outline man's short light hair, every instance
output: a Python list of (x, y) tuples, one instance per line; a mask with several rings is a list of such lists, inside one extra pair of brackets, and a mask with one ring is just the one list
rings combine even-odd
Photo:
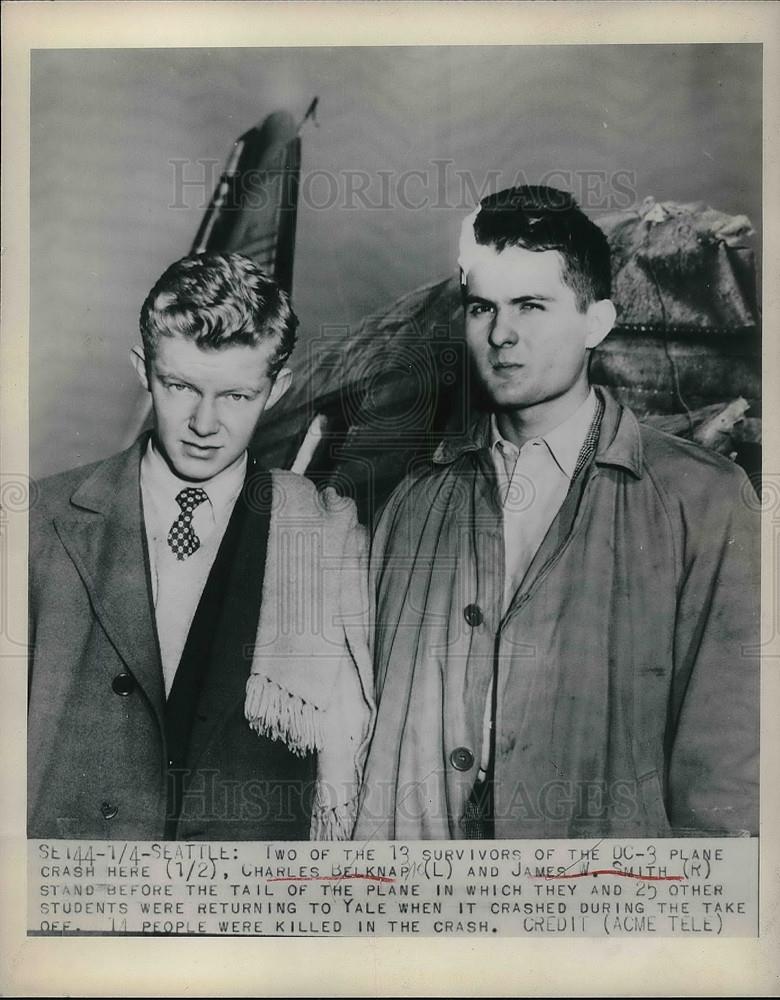
[(277, 348), (269, 362), (268, 371), (272, 378), (278, 374), (294, 347), (298, 322), (285, 291), (250, 258), (238, 253), (189, 255), (171, 265), (157, 281), (144, 302), (140, 316), (140, 326), (147, 362), (154, 358), (159, 337), (179, 336), (194, 341), (200, 348), (217, 350), (233, 345), (255, 346), (268, 341), (276, 341)]

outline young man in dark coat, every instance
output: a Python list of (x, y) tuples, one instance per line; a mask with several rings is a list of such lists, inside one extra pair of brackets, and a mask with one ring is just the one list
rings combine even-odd
[(231, 254), (187, 257), (171, 266), (152, 289), (141, 312), (142, 347), (134, 348), (133, 360), (140, 381), (151, 394), (155, 428), (120, 455), (43, 481), (30, 520), (30, 601), (31, 649), (28, 739), (28, 832), (31, 837), (244, 840), (349, 837), (371, 719), (372, 698), (365, 625), (362, 620), (364, 539), (352, 503), (317, 491), (303, 476), (260, 469), (247, 451), (259, 417), (283, 395), (292, 374), (283, 366), (293, 346), (297, 322), (284, 292), (246, 257)]
[(755, 834), (758, 829), (758, 601), (759, 537), (755, 495), (743, 470), (715, 453), (643, 426), (605, 390), (589, 384), (587, 360), (614, 324), (607, 239), (566, 193), (543, 187), (520, 187), (487, 197), (463, 225), (460, 254), (467, 345), (488, 405), (461, 439), (444, 439), (427, 470), (408, 476), (386, 504), (372, 543), (370, 593), (373, 606), (378, 713), (355, 838), (540, 838)]

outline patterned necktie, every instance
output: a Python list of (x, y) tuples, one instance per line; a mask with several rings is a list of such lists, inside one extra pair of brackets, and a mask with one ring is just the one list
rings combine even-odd
[(176, 497), (176, 501), (181, 509), (181, 513), (174, 522), (167, 537), (168, 544), (178, 560), (182, 561), (194, 553), (200, 546), (200, 540), (195, 533), (192, 527), (193, 513), (198, 506), (208, 500), (208, 496), (203, 489), (196, 487), (188, 487), (181, 490)]

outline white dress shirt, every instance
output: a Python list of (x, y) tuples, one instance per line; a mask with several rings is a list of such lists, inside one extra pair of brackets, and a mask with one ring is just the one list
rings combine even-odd
[[(503, 610), (507, 610), (551, 524), (561, 508), (571, 483), (579, 456), (596, 413), (598, 403), (592, 387), (587, 398), (570, 417), (542, 437), (530, 438), (520, 449), (501, 435), (495, 415), (491, 416), (491, 452), (496, 472), (503, 513), (503, 527), (505, 562)], [(489, 763), (492, 695), (492, 680), (487, 694), (484, 717), (482, 750), (479, 777), (484, 778)]]
[[(194, 483), (179, 479), (171, 470), (150, 439), (141, 462), (140, 482), (151, 575), (151, 586), (165, 686), (166, 698), (170, 693), (174, 678), (201, 595), (245, 477), (247, 458), (245, 452), (241, 459), (206, 482)], [(185, 559), (178, 561), (167, 540), (171, 527), (182, 511), (175, 498), (182, 489), (193, 486), (202, 488), (209, 498), (194, 510), (191, 527), (200, 541), (200, 547)]]
[(503, 527), (505, 556), (504, 605), (505, 610), (518, 588), (551, 524), (560, 509), (570, 486), (578, 458), (595, 415), (597, 404), (595, 393), (591, 388), (589, 395), (577, 410), (562, 423), (541, 437), (529, 439), (520, 449), (500, 435), (495, 415), (491, 419), (491, 451), (496, 471), (503, 510)]

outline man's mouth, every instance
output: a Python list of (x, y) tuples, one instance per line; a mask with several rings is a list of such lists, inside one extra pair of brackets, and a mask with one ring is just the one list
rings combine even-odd
[(221, 447), (217, 445), (207, 445), (186, 441), (182, 441), (182, 444), (186, 452), (192, 455), (204, 457), (209, 457)]

